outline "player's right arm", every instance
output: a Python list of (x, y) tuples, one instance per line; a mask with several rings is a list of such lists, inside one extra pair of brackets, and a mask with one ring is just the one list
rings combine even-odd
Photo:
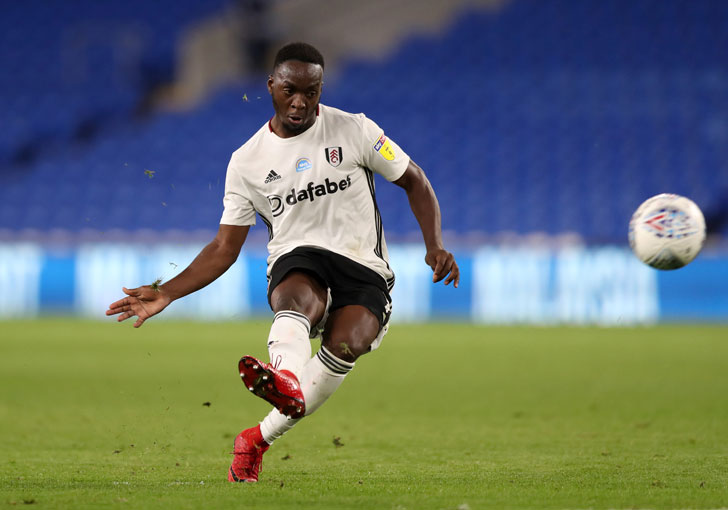
[(116, 319), (120, 322), (134, 316), (138, 317), (133, 327), (138, 328), (143, 324), (145, 320), (159, 313), (173, 301), (196, 291), (208, 285), (224, 273), (237, 260), (251, 225), (242, 226), (221, 224), (216, 237), (204, 248), (187, 268), (174, 278), (162, 285), (156, 287), (147, 285), (133, 289), (121, 289), (128, 296), (111, 304), (106, 312), (107, 316), (122, 314)]

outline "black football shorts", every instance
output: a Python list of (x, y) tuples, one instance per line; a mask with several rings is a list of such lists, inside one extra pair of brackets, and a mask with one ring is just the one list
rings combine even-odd
[(388, 323), (391, 313), (391, 298), (384, 278), (374, 271), (348, 258), (324, 249), (311, 247), (298, 247), (277, 259), (273, 266), (268, 285), (268, 298), (269, 306), (272, 292), (290, 271), (302, 271), (313, 275), (324, 287), (329, 289), (331, 297), (329, 312), (348, 305), (361, 305), (370, 310), (379, 320), (380, 330)]

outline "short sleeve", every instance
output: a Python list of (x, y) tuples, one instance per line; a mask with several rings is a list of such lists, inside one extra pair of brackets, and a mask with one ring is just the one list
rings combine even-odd
[(250, 199), (245, 183), (240, 174), (233, 157), (229, 163), (226, 176), (225, 191), (223, 199), (224, 210), (219, 224), (242, 226), (254, 225), (256, 222), (254, 205)]
[(373, 121), (363, 116), (362, 161), (363, 166), (381, 175), (389, 181), (394, 181), (400, 178), (404, 173), (409, 163), (410, 159), (408, 155), (392, 140), (387, 137), (382, 129)]

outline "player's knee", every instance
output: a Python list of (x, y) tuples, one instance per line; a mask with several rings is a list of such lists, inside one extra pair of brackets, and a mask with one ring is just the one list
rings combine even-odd
[(373, 340), (369, 340), (361, 338), (354, 339), (348, 338), (331, 338), (324, 342), (325, 347), (335, 356), (344, 361), (352, 363), (356, 361), (361, 356), (369, 352), (369, 348)]
[(344, 361), (353, 362), (359, 357), (370, 351), (370, 347), (379, 332), (380, 325), (375, 315), (363, 306), (354, 305), (336, 309), (329, 319), (324, 330), (324, 346), (334, 355)]

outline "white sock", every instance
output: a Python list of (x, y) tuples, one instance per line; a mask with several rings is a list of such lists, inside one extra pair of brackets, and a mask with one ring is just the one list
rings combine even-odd
[(260, 423), (260, 428), (263, 439), (270, 445), (277, 439), (294, 426), (294, 425), (303, 418), (293, 419), (288, 417), (279, 412), (277, 409), (273, 408), (270, 412)]
[(270, 331), (268, 339), (268, 347), (271, 364), (277, 368), (290, 371), (300, 378), (301, 371), (304, 365), (311, 357), (311, 346), (309, 338), (310, 330), (310, 324), (306, 316), (298, 312), (286, 310), (276, 313)]
[[(348, 373), (353, 369), (355, 364), (344, 361), (331, 354), (323, 345), (318, 353), (306, 363), (299, 377), (306, 405), (306, 416), (312, 415), (339, 387)], [(260, 424), (262, 436), (269, 445), (298, 423), (302, 418), (292, 419), (283, 415), (274, 408)]]
[(355, 364), (344, 361), (333, 355), (322, 345), (317, 354), (305, 365), (300, 381), (306, 405), (306, 417), (314, 412), (332, 395), (341, 384), (348, 373), (353, 369)]

